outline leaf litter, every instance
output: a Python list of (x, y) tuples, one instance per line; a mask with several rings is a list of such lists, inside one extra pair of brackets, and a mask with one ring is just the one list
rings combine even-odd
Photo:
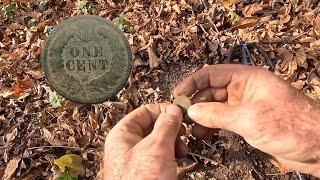
[[(95, 179), (102, 166), (104, 140), (111, 128), (126, 114), (143, 104), (159, 102), (171, 102), (171, 91), (176, 84), (188, 75), (205, 65), (223, 63), (230, 47), (241, 42), (257, 43), (263, 47), (276, 65), (276, 74), (288, 81), (301, 92), (315, 100), (320, 101), (320, 85), (319, 81), (320, 67), (320, 6), (318, 1), (253, 1), (227, 0), (215, 1), (211, 0), (147, 1), (131, 0), (127, 2), (94, 0), (86, 1), (61, 1), (33, 0), (31, 1), (0, 1), (0, 8), (0, 168), (1, 178), (32, 179), (54, 179), (58, 173), (64, 177), (72, 177), (54, 166), (54, 161), (67, 154), (79, 154), (83, 159), (84, 173), (79, 176), (84, 179)], [(55, 26), (66, 18), (82, 14), (95, 14), (116, 22), (122, 29), (130, 42), (135, 62), (134, 68), (128, 84), (115, 100), (97, 105), (80, 105), (63, 99), (49, 88), (41, 70), (39, 62), (40, 54), (46, 38)], [(225, 177), (229, 179), (268, 179), (272, 173), (276, 179), (287, 178), (295, 178), (295, 174), (281, 175), (282, 169), (279, 165), (271, 162), (269, 157), (252, 149), (240, 137), (221, 130), (208, 140), (200, 142), (189, 138), (187, 142), (191, 152), (219, 163), (208, 165), (202, 159), (191, 155), (178, 161), (180, 170), (184, 168), (182, 178), (193, 179), (205, 179), (215, 177)]]

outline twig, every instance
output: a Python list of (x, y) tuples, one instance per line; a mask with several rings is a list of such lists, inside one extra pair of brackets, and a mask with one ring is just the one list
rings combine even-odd
[(253, 171), (258, 175), (260, 179), (264, 179), (263, 178), (260, 173), (259, 174), (255, 168), (253, 168)]
[(211, 148), (212, 147), (209, 143), (204, 140), (202, 140), (203, 143), (207, 145), (207, 146)]
[(213, 26), (217, 34), (220, 35), (220, 31), (219, 31), (214, 23), (210, 18), (208, 15), (206, 19), (213, 25)]
[(192, 163), (188, 165), (183, 167), (178, 167), (177, 170), (177, 176), (182, 176), (188, 172), (192, 171), (196, 167), (197, 163)]
[(203, 31), (205, 32), (203, 33), (207, 33), (207, 32), (201, 24), (199, 24), (199, 25), (202, 30)]
[(270, 176), (280, 176), (284, 174), (279, 173), (270, 173), (265, 175)]
[(297, 171), (294, 173), (296, 173), (299, 179), (300, 180), (304, 180), (304, 179), (301, 174)]
[(48, 148), (60, 148), (75, 149), (82, 149), (80, 147), (76, 147), (62, 146), (39, 146), (35, 147), (31, 147), (27, 149), (31, 150), (35, 149)]
[(210, 159), (204, 156), (197, 154), (189, 152), (187, 153), (190, 155), (195, 156), (201, 158), (210, 162), (214, 165), (217, 165), (218, 163), (218, 162), (212, 159)]

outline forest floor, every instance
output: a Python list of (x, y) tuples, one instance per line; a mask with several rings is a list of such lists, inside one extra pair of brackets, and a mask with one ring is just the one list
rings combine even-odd
[[(274, 73), (290, 83), (301, 92), (320, 102), (320, 5), (318, 0), (255, 0), (224, 1), (229, 3), (226, 9), (226, 3), (213, 0), (130, 0), (126, 1), (114, 0), (79, 1), (63, 0), (23, 0), (17, 1), (1, 0), (0, 6), (0, 174), (3, 179), (53, 179), (61, 173), (53, 161), (66, 154), (71, 153), (79, 155), (83, 158), (84, 170), (79, 179), (98, 179), (102, 165), (104, 141), (110, 130), (123, 116), (143, 104), (161, 102), (172, 102), (172, 88), (185, 77), (206, 65), (224, 63), (229, 49), (239, 42), (256, 43), (262, 46), (276, 66)], [(134, 57), (134, 67), (126, 87), (111, 101), (94, 105), (82, 105), (63, 99), (49, 87), (39, 62), (42, 50), (47, 36), (56, 25), (69, 17), (84, 14), (91, 14), (100, 16), (113, 21), (122, 28), (129, 41)], [(188, 145), (190, 152), (187, 157), (179, 160), (178, 176), (183, 179), (300, 179), (297, 173), (286, 173), (284, 168), (269, 156), (251, 147), (239, 136), (230, 132), (221, 131), (208, 140), (195, 140), (189, 137)], [(264, 65), (259, 55), (254, 53), (256, 60), (260, 66)], [(231, 10), (239, 16), (227, 16)], [(301, 178), (313, 179), (309, 175)]]

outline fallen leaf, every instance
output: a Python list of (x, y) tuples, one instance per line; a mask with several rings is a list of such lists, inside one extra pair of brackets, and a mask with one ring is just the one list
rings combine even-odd
[(291, 18), (291, 16), (286, 14), (287, 15), (280, 15), (280, 19), (279, 23), (282, 25), (283, 25), (289, 22)]
[(50, 144), (54, 146), (60, 146), (64, 144), (63, 142), (57, 139), (55, 139), (54, 135), (47, 129), (46, 128), (42, 128), (41, 134), (44, 140), (46, 141)]
[(63, 172), (59, 175), (58, 180), (78, 180), (78, 176), (74, 174), (66, 172)]
[(314, 60), (315, 69), (318, 74), (320, 74), (320, 60), (319, 59), (317, 60), (318, 59)]
[(302, 37), (299, 41), (302, 43), (311, 43), (316, 41), (317, 39), (313, 37)]
[(288, 69), (290, 61), (291, 63), (293, 59), (293, 54), (291, 52), (284, 48), (280, 48), (277, 50), (279, 54), (280, 55), (284, 58), (280, 64), (278, 69), (279, 69), (280, 72), (283, 73)]
[(16, 82), (14, 88), (13, 86), (13, 90), (16, 95), (20, 95), (24, 90), (32, 88), (34, 85), (33, 80), (29, 78), (21, 79), (18, 78)]
[(320, 86), (313, 86), (314, 91), (318, 100), (319, 102), (320, 100)]
[(291, 85), (298, 90), (302, 90), (302, 89), (306, 83), (306, 82), (302, 80), (297, 80), (299, 81), (292, 82)]
[(81, 119), (81, 115), (80, 111), (78, 107), (76, 107), (73, 111), (72, 117), (74, 121), (75, 120), (80, 121)]
[(231, 31), (238, 29), (242, 29), (249, 28), (253, 27), (259, 24), (260, 22), (260, 18), (256, 18), (254, 17), (250, 18), (246, 17), (248, 18), (241, 18), (239, 22), (238, 21), (237, 25), (229, 29)]
[(314, 28), (320, 35), (320, 11), (317, 15), (317, 16), (314, 21)]
[(176, 4), (171, 7), (175, 10), (176, 13), (180, 14), (181, 12), (181, 11), (180, 7)]
[(93, 129), (93, 130), (97, 130), (99, 127), (100, 129), (99, 124), (97, 118), (93, 112), (91, 111), (89, 112), (88, 113), (88, 117), (91, 125)]
[(303, 47), (301, 47), (296, 53), (295, 57), (294, 58), (298, 65), (298, 66), (303, 67), (306, 69), (307, 69), (308, 65), (307, 60), (307, 56)]
[(198, 38), (196, 33), (191, 33), (190, 35), (192, 39), (193, 43), (197, 49), (200, 49), (201, 48), (201, 44), (199, 40), (199, 38)]
[(238, 3), (242, 1), (243, 0), (222, 0), (221, 4), (227, 9), (231, 8), (229, 7), (231, 6)]
[(41, 34), (37, 31), (33, 32), (30, 32), (30, 34), (28, 34), (26, 38), (27, 38), (27, 42), (25, 43), (27, 43), (27, 47), (30, 47), (35, 41), (36, 43), (37, 38), (38, 39), (40, 35)]
[(4, 174), (2, 178), (3, 180), (7, 180), (11, 179), (11, 178), (15, 172), (19, 165), (19, 163), (21, 159), (21, 157), (14, 157), (14, 158), (10, 160), (6, 167)]
[(155, 68), (159, 66), (160, 65), (160, 61), (156, 54), (155, 54), (153, 49), (152, 47), (148, 47), (147, 52), (148, 50), (149, 60), (149, 64), (150, 68)]
[(7, 134), (6, 137), (6, 142), (7, 144), (14, 140), (16, 137), (18, 133), (18, 129), (16, 127), (12, 132)]
[(263, 9), (263, 5), (260, 3), (255, 3), (253, 4), (247, 5), (244, 10), (243, 13), (245, 16), (246, 17), (250, 17), (256, 13), (257, 12), (262, 10)]
[(66, 154), (58, 159), (54, 160), (54, 164), (55, 164), (59, 167), (62, 172), (66, 172), (66, 170), (77, 175), (82, 174), (80, 173), (84, 172), (84, 168), (82, 162), (83, 164), (83, 159), (81, 156), (74, 154)]
[(51, 91), (49, 94), (49, 99), (51, 103), (53, 108), (63, 107), (61, 106), (63, 106), (65, 101), (64, 98), (55, 91)]
[(22, 87), (18, 85), (15, 85), (13, 89), (15, 94), (16, 95), (20, 95), (23, 91)]
[(315, 51), (320, 51), (320, 40), (317, 40), (317, 41), (310, 43), (310, 48)]

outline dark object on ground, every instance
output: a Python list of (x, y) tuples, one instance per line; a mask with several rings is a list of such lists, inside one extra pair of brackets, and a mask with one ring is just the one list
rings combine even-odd
[(73, 101), (80, 103), (99, 103), (111, 98), (117, 94), (123, 87), (126, 83), (132, 68), (132, 56), (129, 44), (123, 32), (110, 21), (97, 16), (88, 15), (70, 18), (58, 25), (50, 34), (46, 41), (46, 45), (42, 53), (41, 64), (44, 70), (47, 79), (51, 87), (64, 97)]
[(243, 65), (244, 64), (255, 66), (256, 64), (256, 62), (254, 61), (251, 53), (250, 50), (256, 49), (259, 54), (261, 54), (264, 59), (265, 63), (270, 67), (270, 70), (274, 70), (275, 69), (275, 65), (272, 62), (265, 50), (260, 46), (256, 44), (252, 43), (242, 43), (238, 45), (236, 45), (230, 49), (229, 50), (227, 56), (227, 63), (231, 63), (232, 59), (234, 59), (235, 55), (240, 52), (242, 59), (240, 59), (240, 61)]

